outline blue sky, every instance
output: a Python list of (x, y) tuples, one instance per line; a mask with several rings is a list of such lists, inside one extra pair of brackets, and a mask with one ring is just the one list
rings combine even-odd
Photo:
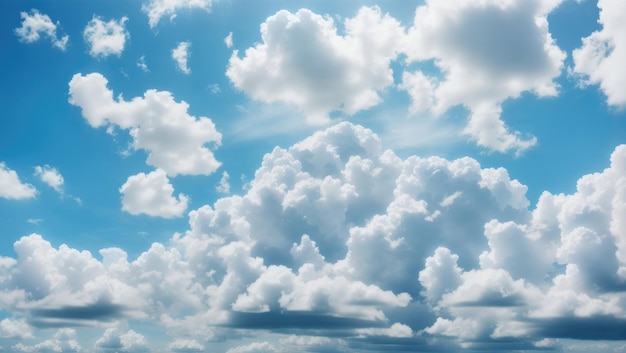
[(10, 1), (0, 4), (0, 93), (3, 97), (0, 148), (0, 352), (253, 352), (526, 351), (617, 352), (626, 348), (626, 70), (626, 5), (620, 0), (297, 1), (185, 0), (100, 1)]

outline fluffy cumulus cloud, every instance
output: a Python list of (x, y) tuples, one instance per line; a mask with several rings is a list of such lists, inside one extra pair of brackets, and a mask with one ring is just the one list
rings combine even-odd
[(129, 101), (124, 100), (121, 96), (116, 99), (113, 98), (113, 93), (107, 86), (108, 82), (99, 72), (86, 75), (76, 74), (69, 83), (70, 103), (81, 108), (83, 116), (92, 127), (96, 128), (104, 126), (128, 130), (133, 140), (132, 147), (136, 150), (143, 150), (148, 153), (147, 164), (163, 169), (170, 177), (181, 174), (194, 175), (207, 175), (213, 173), (220, 165), (209, 148), (220, 145), (221, 136), (210, 119), (205, 117), (196, 117), (188, 114), (188, 103), (175, 101), (171, 93), (166, 91), (147, 90), (143, 97), (137, 97)]
[[(0, 308), (15, 315), (1, 333), (22, 322), (35, 327), (63, 325), (104, 325), (119, 320), (159, 322), (176, 339), (170, 346), (172, 351), (188, 352), (202, 350), (201, 339), (235, 336), (238, 329), (260, 329), (290, 335), (279, 337), (279, 343), (255, 342), (232, 348), (229, 352), (317, 352), (413, 350), (484, 351), (505, 347), (508, 351), (536, 349), (558, 344), (560, 338), (623, 339), (621, 328), (626, 324), (626, 249), (624, 215), (626, 208), (626, 146), (616, 147), (607, 170), (582, 177), (571, 195), (545, 193), (531, 210), (525, 186), (510, 177), (505, 169), (483, 168), (471, 157), (454, 160), (413, 156), (402, 158), (382, 147), (377, 135), (362, 127), (343, 122), (311, 136), (286, 149), (277, 147), (265, 156), (245, 194), (224, 197), (189, 213), (189, 230), (174, 235), (166, 245), (155, 243), (132, 261), (121, 248), (100, 249), (100, 257), (62, 245), (56, 248), (37, 234), (26, 236), (14, 243), (16, 258), (0, 257)], [(98, 350), (123, 351), (143, 350), (149, 345), (137, 331), (108, 328), (95, 345)]]
[(61, 194), (65, 193), (63, 189), (64, 185), (64, 178), (57, 169), (48, 165), (42, 166), (35, 166), (35, 175), (43, 182), (54, 189), (56, 191)]
[(122, 210), (134, 215), (145, 214), (151, 216), (167, 218), (180, 217), (187, 208), (188, 197), (184, 194), (180, 194), (176, 197), (173, 196), (174, 188), (170, 183), (165, 172), (161, 168), (148, 174), (141, 173), (129, 177), (125, 183), (121, 186), (120, 191), (122, 195)]
[(0, 337), (5, 338), (12, 338), (25, 339), (34, 338), (31, 327), (28, 325), (24, 319), (16, 320), (5, 318), (0, 323)]
[(464, 132), (480, 145), (499, 152), (513, 151), (519, 153), (536, 144), (536, 138), (511, 130), (501, 119), (501, 103), (506, 99), (518, 97), (521, 93), (529, 91), (540, 97), (558, 95), (558, 86), (553, 80), (561, 74), (565, 54), (556, 45), (550, 34), (546, 16), (560, 1), (519, 0), (503, 1), (498, 0), (444, 1), (430, 0), (417, 8), (413, 26), (409, 30), (404, 49), (409, 63), (419, 63), (433, 60), (440, 73), (416, 71), (404, 73), (401, 88), (407, 90), (413, 101), (412, 112), (429, 110), (436, 114), (441, 114), (454, 105), (463, 105), (470, 111), (469, 120)]
[(19, 343), (12, 347), (12, 351), (16, 352), (35, 353), (59, 352), (66, 353), (74, 353), (83, 351), (76, 339), (77, 338), (76, 331), (70, 328), (61, 328), (55, 333), (52, 338), (30, 346)]
[(404, 34), (399, 22), (376, 7), (372, 8), (365, 7), (360, 9), (356, 17), (344, 20), (345, 35), (339, 34), (332, 18), (319, 15), (305, 9), (292, 13), (283, 10), (268, 18), (261, 26), (262, 42), (245, 50), (242, 58), (236, 49), (229, 62), (227, 75), (235, 86), (255, 100), (268, 103), (278, 102), (296, 106), (311, 124), (327, 123), (329, 112), (338, 111), (351, 115), (380, 103), (382, 91), (393, 84), (393, 77), (389, 62), (398, 56), (398, 44)]
[(622, 68), (623, 64), (626, 60), (626, 25), (623, 19), (626, 14), (626, 5), (623, 1), (615, 0), (601, 0), (597, 2), (600, 10), (600, 17), (598, 21), (603, 27), (582, 40), (582, 46), (573, 52), (574, 63), (574, 72), (582, 75), (584, 84), (598, 84), (607, 97), (607, 104), (623, 108), (626, 107), (626, 92), (624, 88), (626, 84), (626, 74)]
[(433, 256), (428, 258), (419, 278), (431, 303), (441, 315), (425, 332), (433, 335), (452, 338), (466, 347), (475, 346), (479, 347), (487, 341), (512, 340), (520, 350), (530, 342), (539, 349), (547, 338), (623, 339), (623, 333), (610, 328), (623, 327), (626, 323), (624, 308), (625, 271), (623, 211), (626, 201), (624, 197), (626, 149), (624, 145), (617, 147), (611, 158), (611, 166), (600, 173), (587, 175), (578, 180), (577, 191), (571, 195), (553, 195), (547, 192), (542, 195), (530, 218), (523, 222), (502, 222), (495, 220), (485, 223), (485, 234), (490, 247), (479, 256), (481, 266), (471, 269), (463, 269), (456, 264), (460, 257), (445, 249), (438, 249)]
[(172, 57), (176, 63), (179, 70), (185, 74), (190, 74), (191, 70), (188, 67), (189, 48), (191, 44), (188, 42), (180, 42), (177, 47), (172, 50)]
[(21, 12), (20, 17), (22, 18), (21, 27), (15, 29), (15, 32), (21, 42), (32, 43), (41, 39), (42, 37), (50, 40), (53, 46), (63, 51), (65, 50), (69, 39), (69, 35), (64, 35), (59, 38), (57, 34), (57, 28), (60, 23), (54, 23), (48, 15), (40, 13), (38, 10), (33, 9), (29, 12)]
[(218, 185), (217, 184), (215, 188), (218, 193), (226, 194), (230, 193), (230, 185), (229, 180), (230, 176), (229, 176), (228, 172), (224, 171), (222, 174), (222, 176)]
[(34, 198), (38, 191), (31, 185), (26, 183), (22, 183), (16, 171), (9, 168), (4, 162), (0, 162), (0, 197), (7, 199), (25, 199)]
[(170, 351), (176, 353), (189, 353), (204, 352), (204, 346), (195, 340), (191, 339), (192, 340), (186, 339), (177, 339), (169, 345)]
[(142, 5), (143, 12), (146, 13), (149, 19), (149, 24), (151, 28), (154, 28), (164, 16), (170, 16), (170, 21), (176, 16), (176, 12), (183, 9), (203, 9), (208, 11), (212, 7), (213, 0), (147, 0), (147, 2)]
[(117, 21), (116, 20), (104, 21), (101, 17), (94, 16), (88, 23), (83, 32), (83, 36), (89, 47), (89, 54), (94, 57), (98, 57), (103, 58), (112, 55), (120, 56), (125, 48), (126, 40), (130, 37), (125, 27), (125, 23), (128, 21), (128, 17), (123, 17)]
[(99, 352), (131, 353), (138, 352), (148, 352), (150, 351), (148, 343), (144, 336), (132, 330), (125, 332), (122, 331), (117, 328), (109, 328), (104, 333), (95, 343), (94, 348)]

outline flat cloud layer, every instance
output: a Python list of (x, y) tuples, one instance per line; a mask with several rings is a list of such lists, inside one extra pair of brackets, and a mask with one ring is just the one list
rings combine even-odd
[[(463, 348), (482, 350), (506, 346), (511, 350), (536, 349), (555, 344), (553, 338), (624, 339), (623, 332), (612, 328), (626, 326), (626, 236), (623, 215), (626, 210), (626, 145), (616, 147), (608, 168), (599, 173), (582, 176), (573, 195), (544, 193), (531, 211), (524, 184), (510, 178), (505, 169), (483, 168), (471, 157), (454, 160), (413, 156), (403, 159), (390, 150), (383, 150), (379, 139), (371, 130), (344, 122), (318, 132), (286, 149), (277, 147), (265, 156), (245, 195), (224, 197), (189, 213), (189, 230), (173, 236), (168, 245), (155, 243), (133, 261), (119, 248), (102, 249), (99, 256), (62, 245), (56, 248), (38, 234), (27, 235), (15, 243), (16, 258), (0, 256), (0, 308), (14, 316), (0, 325), (1, 335), (16, 335), (16, 326), (101, 325), (120, 319), (157, 322), (177, 339), (170, 344), (173, 351), (201, 351), (200, 340), (237, 336), (238, 327), (290, 333), (280, 347), (268, 342), (256, 342), (232, 348), (232, 352), (326, 351), (418, 349), (459, 350)], [(148, 343), (138, 332), (109, 328), (94, 345), (99, 351), (145, 349)], [(40, 344), (71, 347), (76, 344), (68, 331)], [(18, 345), (15, 350), (36, 351), (34, 347)]]

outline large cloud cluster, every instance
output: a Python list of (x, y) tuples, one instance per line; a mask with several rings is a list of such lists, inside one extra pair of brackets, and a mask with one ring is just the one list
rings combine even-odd
[[(284, 341), (295, 351), (338, 351), (383, 345), (386, 349), (440, 344), (455, 352), (459, 346), (482, 350), (506, 344), (513, 349), (536, 349), (555, 343), (549, 338), (588, 338), (623, 339), (623, 332), (614, 328), (626, 325), (626, 223), (626, 146), (619, 146), (612, 155), (609, 169), (580, 178), (574, 195), (543, 194), (535, 208), (530, 212), (525, 186), (510, 178), (504, 169), (483, 168), (470, 157), (451, 161), (435, 157), (402, 159), (389, 150), (383, 150), (378, 137), (369, 130), (345, 122), (319, 132), (287, 149), (276, 148), (265, 156), (246, 194), (221, 198), (212, 206), (203, 206), (189, 214), (190, 230), (173, 236), (168, 246), (156, 242), (132, 262), (121, 248), (101, 249), (100, 257), (62, 245), (57, 249), (39, 235), (26, 236), (15, 243), (16, 258), (0, 257), (0, 307), (16, 316), (2, 322), (2, 335), (18, 335), (13, 326), (101, 325), (122, 319), (158, 321), (172, 336), (187, 335), (197, 340), (237, 334), (230, 329), (243, 328), (281, 331), (288, 328), (292, 335)], [(137, 332), (110, 329), (97, 341), (97, 348), (148, 345)], [(191, 339), (178, 339), (170, 343), (173, 351), (199, 351), (203, 345)], [(281, 351), (269, 342), (237, 347), (233, 351)], [(336, 340), (312, 336), (326, 336), (331, 330)]]
[(561, 1), (517, 0), (432, 1), (417, 7), (413, 25), (406, 28), (376, 7), (362, 7), (355, 17), (344, 20), (345, 35), (339, 35), (332, 19), (303, 9), (293, 14), (283, 10), (268, 18), (261, 26), (262, 42), (245, 50), (242, 58), (236, 49), (230, 59), (227, 75), (235, 86), (255, 100), (268, 103), (279, 102), (297, 106), (309, 123), (326, 123), (331, 112), (338, 111), (351, 115), (382, 103), (381, 92), (395, 84), (391, 64), (400, 56), (403, 73), (398, 88), (407, 92), (413, 101), (410, 110), (413, 114), (428, 111), (439, 116), (452, 107), (462, 105), (469, 110), (468, 123), (463, 132), (479, 145), (495, 151), (520, 153), (536, 144), (536, 138), (511, 130), (500, 117), (502, 112), (501, 103), (508, 99), (518, 97), (525, 91), (541, 97), (558, 95), (558, 87), (554, 80), (561, 74), (566, 54), (556, 45), (549, 31), (547, 16)]

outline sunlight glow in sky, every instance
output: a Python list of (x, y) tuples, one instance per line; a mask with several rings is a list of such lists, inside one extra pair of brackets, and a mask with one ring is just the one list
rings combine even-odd
[(365, 0), (108, 0), (5, 0), (0, 5), (0, 94), (3, 98), (0, 135), (0, 352), (192, 353), (405, 352), (621, 352), (626, 350), (626, 49), (626, 2), (622, 0)]

